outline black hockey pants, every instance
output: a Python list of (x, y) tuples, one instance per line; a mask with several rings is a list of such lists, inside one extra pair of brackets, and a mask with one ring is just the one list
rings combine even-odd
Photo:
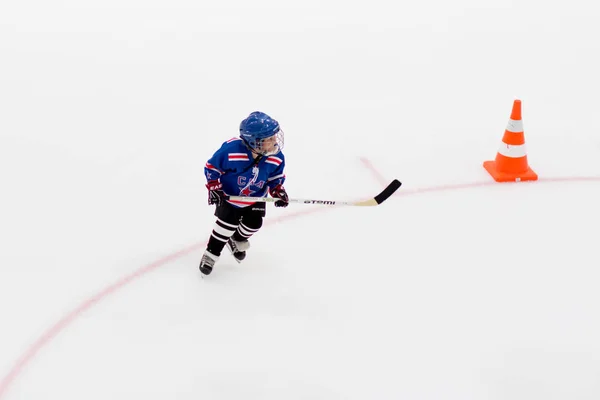
[(229, 238), (233, 236), (233, 240), (240, 241), (247, 240), (261, 228), (266, 212), (266, 202), (256, 203), (250, 206), (241, 208), (236, 207), (225, 201), (216, 207), (214, 214), (217, 218), (206, 249), (215, 256), (220, 256), (221, 253)]

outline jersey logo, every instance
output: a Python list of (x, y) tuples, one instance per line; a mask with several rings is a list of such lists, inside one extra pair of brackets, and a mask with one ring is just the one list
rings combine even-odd
[[(243, 196), (249, 196), (256, 191), (251, 190), (250, 187), (255, 184), (258, 179), (259, 171), (260, 171), (257, 165), (252, 168), (252, 172), (253, 176), (249, 181), (240, 191), (240, 195)], [(238, 184), (243, 184), (244, 180), (245, 182), (245, 177), (241, 176), (238, 179)]]

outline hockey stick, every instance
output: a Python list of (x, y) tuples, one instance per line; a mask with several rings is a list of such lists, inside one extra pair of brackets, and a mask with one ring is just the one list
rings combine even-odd
[[(289, 203), (314, 204), (318, 205), (339, 206), (376, 206), (382, 203), (397, 191), (402, 184), (399, 180), (394, 179), (384, 190), (373, 198), (360, 201), (349, 201), (327, 200), (299, 199), (289, 199)], [(277, 202), (280, 198), (264, 197), (228, 196), (225, 196), (225, 199), (237, 201), (256, 202)]]

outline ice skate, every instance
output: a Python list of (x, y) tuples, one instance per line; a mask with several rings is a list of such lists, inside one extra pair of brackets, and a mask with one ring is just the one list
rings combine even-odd
[(218, 261), (219, 257), (214, 255), (208, 251), (205, 251), (200, 262), (199, 267), (200, 270), (203, 275), (209, 275), (212, 271), (215, 264)]
[(246, 251), (250, 246), (249, 241), (247, 240), (241, 241), (237, 241), (230, 237), (226, 245), (229, 250), (239, 264), (245, 259), (246, 255)]

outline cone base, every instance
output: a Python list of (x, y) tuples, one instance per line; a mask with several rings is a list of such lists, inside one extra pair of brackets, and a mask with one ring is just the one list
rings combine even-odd
[(527, 171), (520, 173), (513, 173), (501, 172), (497, 170), (496, 161), (485, 161), (483, 164), (484, 167), (493, 178), (498, 182), (509, 182), (532, 181), (536, 181), (538, 178), (537, 174), (530, 168), (528, 167)]

